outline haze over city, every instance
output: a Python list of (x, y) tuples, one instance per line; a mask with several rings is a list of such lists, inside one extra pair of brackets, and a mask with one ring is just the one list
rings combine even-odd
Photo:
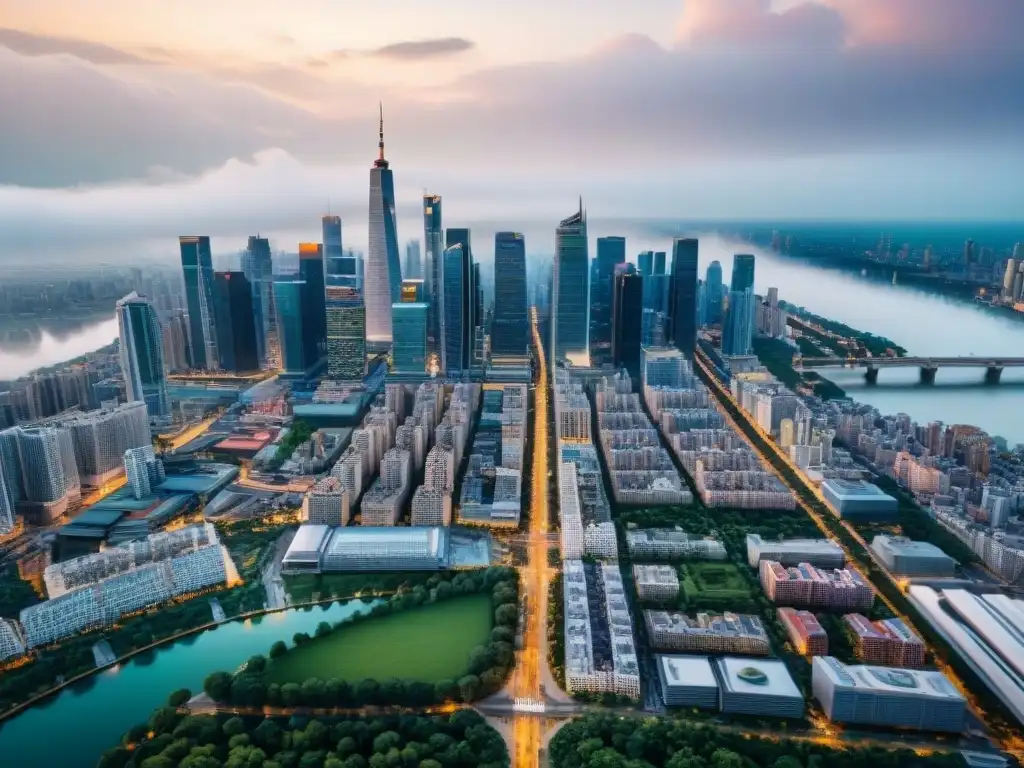
[(103, 2), (2, 0), (0, 35), (0, 221), (0, 259), (129, 261), (142, 256), (174, 256), (166, 241), (188, 228), (213, 234), (215, 251), (237, 250), (244, 235), (257, 229), (282, 243), (296, 242), (328, 208), (346, 221), (346, 242), (359, 248), (365, 235), (365, 162), (374, 150), (377, 104), (384, 103), (389, 157), (403, 170), (396, 189), (400, 232), (415, 228), (418, 197), (424, 188), (444, 189), (452, 215), (467, 223), (508, 219), (531, 234), (530, 251), (551, 251), (550, 214), (583, 193), (592, 218), (745, 219), (1018, 219), (1016, 193), (1024, 160), (1019, 137), (1024, 101), (1019, 84), (1024, 58), (1017, 34), (1024, 20), (1024, 6), (1015, 0), (828, 0), (817, 2), (750, 0), (649, 0), (626, 12), (619, 2), (516, 3), (495, 25), (492, 10), (467, 0), (433, 6), (401, 1), (380, 8), (319, 0), (307, 2)]

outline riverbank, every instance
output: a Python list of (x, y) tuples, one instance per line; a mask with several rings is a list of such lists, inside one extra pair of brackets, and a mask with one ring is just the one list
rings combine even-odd
[(255, 619), (293, 610), (298, 610), (354, 600), (387, 598), (397, 593), (398, 589), (365, 594), (360, 591), (344, 597), (331, 597), (279, 607), (248, 612), (188, 629), (117, 657), (108, 663), (94, 668), (68, 679), (58, 685), (0, 713), (0, 725), (27, 710), (100, 673), (119, 667), (141, 655), (172, 645), (191, 636), (216, 629), (227, 624)]

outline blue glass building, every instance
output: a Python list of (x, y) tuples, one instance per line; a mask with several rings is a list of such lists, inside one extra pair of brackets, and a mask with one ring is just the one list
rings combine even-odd
[(393, 174), (384, 155), (383, 121), (381, 112), (379, 135), (379, 156), (370, 171), (368, 255), (365, 267), (364, 286), (364, 299), (366, 303), (368, 341), (378, 345), (386, 344), (392, 340), (391, 306), (399, 300), (401, 269), (398, 245)]
[(613, 312), (612, 306), (613, 302), (614, 277), (616, 265), (626, 262), (625, 238), (614, 236), (597, 238), (597, 253), (591, 267), (590, 284), (589, 331), (589, 349), (591, 364), (596, 365), (612, 362)]
[(717, 324), (722, 322), (723, 274), (721, 263), (716, 260), (708, 266), (704, 286), (704, 309), (702, 315), (705, 324)]
[(424, 256), (424, 279), (428, 305), (428, 336), (435, 352), (439, 349), (441, 334), (441, 319), (443, 312), (443, 266), (444, 236), (442, 226), (442, 198), (438, 195), (425, 194), (423, 198), (424, 230), (425, 251)]
[(181, 236), (179, 242), (184, 281), (186, 304), (189, 317), (189, 340), (192, 365), (196, 370), (215, 370), (218, 362), (215, 321), (213, 309), (213, 269), (209, 236)]
[(252, 293), (252, 308), (256, 333), (257, 354), (261, 364), (270, 365), (276, 364), (279, 354), (276, 336), (276, 326), (273, 315), (273, 269), (270, 245), (268, 239), (250, 235), (245, 252), (241, 260), (242, 271), (250, 285)]
[(119, 327), (119, 341), (121, 365), (128, 401), (145, 401), (150, 417), (164, 417), (170, 415), (170, 402), (168, 396), (161, 327), (154, 307), (148, 300), (134, 292), (117, 302), (116, 311)]
[[(462, 242), (455, 242), (445, 249), (443, 256), (443, 335), (441, 347), (441, 365), (444, 372), (451, 373), (469, 369), (472, 350), (471, 343), (471, 307), (474, 302), (471, 297), (471, 271), (470, 256)], [(450, 239), (452, 230), (448, 230)]]
[(525, 243), (522, 233), (508, 232), (498, 232), (495, 236), (495, 293), (494, 314), (491, 331), (491, 358), (511, 357), (522, 358), (527, 356), (529, 343), (529, 325), (527, 315)]
[(756, 310), (754, 292), (755, 258), (749, 254), (737, 254), (734, 258), (728, 305), (723, 324), (722, 349), (724, 355), (751, 355)]
[(366, 326), (365, 305), (361, 295), (353, 287), (327, 285), (326, 290), (326, 332), (328, 371), (329, 378), (339, 380), (360, 380), (365, 376), (366, 360), (366, 347), (365, 340)]
[(697, 293), (698, 240), (690, 238), (675, 238), (673, 242), (672, 282), (670, 294), (670, 309), (672, 342), (677, 348), (692, 358), (696, 345), (698, 304)]
[(405, 301), (393, 304), (392, 311), (394, 326), (392, 357), (392, 370), (405, 373), (421, 373), (426, 371), (427, 355), (427, 315), (428, 305), (424, 302)]
[(586, 359), (588, 355), (588, 292), (589, 263), (586, 219), (581, 200), (579, 211), (561, 221), (556, 230), (556, 246), (552, 277), (552, 297), (550, 343), (551, 349), (551, 370), (554, 371), (554, 362), (564, 359)]
[(257, 336), (251, 286), (241, 271), (215, 272), (214, 285), (214, 302), (217, 332), (217, 342), (220, 368), (225, 371), (246, 372), (259, 370), (260, 366), (257, 348)]

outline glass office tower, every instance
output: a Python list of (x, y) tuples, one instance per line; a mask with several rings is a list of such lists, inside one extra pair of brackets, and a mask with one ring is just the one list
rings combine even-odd
[(439, 351), (442, 334), (443, 300), (443, 263), (444, 241), (442, 225), (442, 201), (439, 195), (425, 194), (423, 198), (425, 254), (424, 263), (424, 279), (428, 305), (428, 334), (434, 351)]
[(552, 350), (550, 368), (554, 371), (556, 361), (563, 359), (580, 361), (588, 359), (588, 279), (589, 265), (586, 217), (580, 200), (580, 211), (561, 221), (556, 231), (556, 247), (552, 279), (552, 299), (550, 345)]
[(366, 360), (365, 333), (366, 327), (365, 304), (360, 294), (354, 288), (347, 286), (330, 286), (326, 287), (326, 335), (327, 343), (328, 375), (331, 379), (346, 380), (360, 380), (365, 376)]
[(257, 336), (252, 289), (243, 272), (237, 271), (215, 272), (214, 285), (214, 300), (219, 358), (221, 370), (237, 372), (249, 372), (259, 370), (260, 364), (257, 347)]
[(116, 302), (116, 311), (119, 327), (119, 341), (121, 365), (128, 401), (145, 401), (150, 415), (156, 417), (167, 417), (170, 413), (170, 403), (167, 390), (166, 369), (164, 360), (162, 332), (156, 311), (149, 301), (134, 292)]
[(367, 317), (367, 341), (382, 346), (390, 343), (392, 336), (391, 305), (398, 301), (401, 277), (401, 268), (397, 236), (393, 174), (384, 155), (383, 120), (381, 111), (379, 134), (379, 156), (370, 171), (368, 255), (365, 267), (364, 289)]
[(596, 365), (613, 362), (612, 341), (613, 332), (612, 313), (614, 278), (616, 266), (626, 261), (625, 246), (625, 238), (612, 236), (597, 239), (597, 254), (591, 266), (589, 322), (589, 348), (591, 364)]
[(734, 258), (729, 297), (729, 304), (723, 323), (722, 350), (724, 355), (751, 355), (756, 306), (754, 295), (754, 274), (755, 256), (748, 254), (738, 254)]
[(242, 271), (251, 286), (253, 311), (256, 334), (257, 352), (261, 365), (273, 367), (279, 363), (280, 353), (276, 335), (276, 325), (273, 312), (273, 265), (269, 240), (258, 236), (250, 236), (241, 260)]
[(530, 328), (527, 316), (525, 243), (522, 233), (498, 232), (495, 236), (494, 314), (491, 329), (491, 358), (525, 358), (528, 353)]
[(698, 240), (689, 238), (674, 238), (673, 245), (672, 283), (670, 291), (670, 308), (672, 341), (676, 348), (692, 357), (695, 351), (697, 330), (697, 288)]
[(218, 362), (215, 321), (213, 309), (213, 272), (210, 239), (206, 236), (181, 236), (179, 242), (189, 322), (191, 359), (193, 367), (200, 370), (215, 370)]
[(445, 249), (443, 256), (443, 277), (444, 281), (443, 324), (444, 334), (441, 345), (441, 365), (444, 372), (453, 373), (469, 369), (471, 350), (471, 276), (470, 257), (462, 242), (457, 242)]

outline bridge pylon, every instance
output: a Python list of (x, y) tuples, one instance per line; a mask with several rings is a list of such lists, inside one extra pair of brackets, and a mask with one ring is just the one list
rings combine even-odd
[(938, 367), (932, 364), (928, 364), (920, 367), (920, 380), (922, 384), (934, 384)]
[(878, 379), (879, 369), (872, 364), (868, 364), (865, 371), (865, 380), (870, 385), (876, 384)]
[(1003, 366), (999, 365), (991, 365), (986, 368), (985, 379), (986, 384), (999, 384), (1003, 368)]

